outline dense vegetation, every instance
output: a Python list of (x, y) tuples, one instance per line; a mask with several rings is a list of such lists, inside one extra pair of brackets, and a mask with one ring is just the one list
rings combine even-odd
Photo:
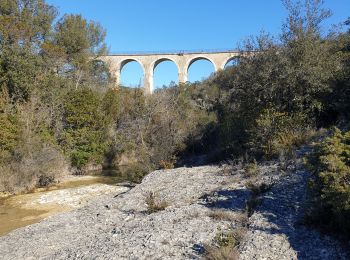
[(342, 133), (338, 128), (334, 128), (330, 136), (316, 146), (315, 151), (309, 159), (309, 164), (314, 176), (310, 184), (313, 201), (310, 211), (309, 220), (312, 224), (319, 223), (329, 229), (335, 228), (345, 234), (350, 234), (350, 201), (349, 197), (350, 191), (350, 131)]
[[(95, 161), (101, 160), (101, 151), (105, 148), (105, 143), (102, 139), (99, 127), (103, 126), (102, 118), (103, 108), (100, 108), (100, 100), (104, 94), (96, 89), (103, 89), (106, 93), (108, 81), (106, 81), (107, 69), (96, 62), (91, 61), (91, 56), (97, 56), (105, 52), (103, 41), (106, 32), (96, 23), (87, 21), (79, 15), (67, 15), (58, 20), (54, 25), (53, 21), (57, 16), (57, 10), (43, 1), (24, 1), (0, 0), (0, 82), (1, 86), (0, 99), (0, 149), (1, 162), (0, 191), (14, 191), (18, 189), (31, 189), (36, 185), (45, 184), (56, 177), (68, 170), (67, 158), (71, 158), (72, 165), (79, 168), (84, 160)], [(79, 114), (82, 104), (74, 103), (85, 97), (89, 103), (89, 109)], [(89, 116), (96, 117), (92, 124), (87, 120)], [(100, 118), (95, 115), (89, 115), (91, 111), (97, 114), (101, 114)]]
[[(350, 116), (350, 31), (341, 30), (324, 33), (320, 24), (330, 15), (329, 11), (322, 9), (321, 0), (306, 0), (302, 2), (284, 1), (289, 15), (278, 38), (265, 33), (247, 40), (240, 47), (242, 54), (235, 65), (212, 75), (208, 80), (159, 90), (150, 96), (145, 96), (141, 89), (114, 88), (113, 77), (109, 74), (108, 65), (97, 59), (107, 51), (104, 43), (105, 31), (98, 23), (87, 21), (79, 15), (65, 15), (58, 19), (58, 11), (43, 0), (0, 0), (0, 191), (16, 192), (47, 184), (67, 172), (80, 174), (97, 167), (111, 167), (123, 164), (133, 165), (135, 172), (142, 173), (159, 168), (168, 168), (182, 162), (183, 155), (206, 154), (209, 160), (221, 160), (228, 157), (243, 157), (248, 161), (286, 157), (292, 157), (295, 148), (305, 143), (318, 128), (337, 125), (346, 131)], [(314, 176), (311, 187), (312, 199), (318, 207), (313, 207), (313, 212), (320, 223), (350, 228), (349, 219), (350, 184), (349, 179), (349, 133), (337, 131), (318, 145), (310, 162)]]
[(132, 164), (136, 171), (140, 174), (159, 167), (173, 167), (178, 152), (185, 149), (187, 140), (193, 140), (208, 123), (214, 120), (212, 114), (195, 106), (188, 98), (185, 90), (177, 88), (161, 91), (146, 97), (140, 89), (133, 90), (122, 88), (114, 89), (114, 79), (110, 77), (107, 65), (97, 59), (107, 51), (104, 43), (105, 31), (98, 23), (87, 21), (79, 15), (68, 15), (58, 18), (57, 10), (42, 0), (0, 0), (0, 82), (1, 86), (0, 99), (0, 191), (17, 192), (48, 184), (56, 178), (69, 172), (80, 174), (97, 167), (112, 167), (119, 164)]

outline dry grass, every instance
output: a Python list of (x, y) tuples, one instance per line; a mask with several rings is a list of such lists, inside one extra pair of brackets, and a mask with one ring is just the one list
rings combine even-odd
[(149, 214), (160, 211), (164, 210), (168, 205), (169, 207), (168, 203), (162, 200), (159, 200), (159, 198), (156, 198), (155, 194), (153, 192), (149, 192), (146, 196), (145, 201), (148, 207), (147, 211)]
[(195, 212), (190, 212), (190, 214), (188, 216), (189, 219), (193, 219), (201, 217), (200, 216), (200, 215), (199, 211), (193, 211)]
[(246, 214), (242, 213), (239, 213), (226, 210), (216, 209), (217, 210), (213, 210), (207, 215), (211, 218), (220, 221), (226, 221), (238, 223), (246, 223), (247, 221), (247, 219)]
[(224, 247), (219, 247), (219, 248), (212, 246), (207, 246), (205, 249), (207, 253), (206, 254), (205, 259), (212, 260), (238, 260), (239, 258), (239, 253), (237, 249), (238, 248)]
[(62, 154), (54, 148), (48, 147), (44, 147), (32, 152), (31, 156), (25, 155), (15, 160), (5, 163), (0, 163), (0, 192), (8, 192), (14, 194), (26, 192), (32, 190), (37, 187), (47, 186), (64, 175), (68, 174), (68, 166)]
[(176, 161), (177, 160), (168, 160), (170, 161), (165, 160), (161, 160), (159, 163), (160, 168), (163, 169), (174, 169)]
[(232, 167), (231, 167), (228, 165), (223, 165), (221, 170), (221, 174), (225, 176), (228, 176), (232, 174)]

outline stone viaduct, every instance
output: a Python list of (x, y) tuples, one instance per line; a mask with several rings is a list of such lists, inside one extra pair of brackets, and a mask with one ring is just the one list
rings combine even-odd
[(153, 73), (158, 64), (164, 61), (173, 61), (177, 67), (178, 73), (179, 83), (187, 83), (187, 78), (188, 70), (192, 63), (198, 60), (208, 60), (214, 65), (215, 72), (224, 68), (226, 64), (240, 55), (238, 51), (227, 50), (223, 51), (188, 51), (174, 52), (127, 54), (113, 54), (100, 57), (99, 59), (110, 65), (111, 74), (116, 78), (116, 84), (119, 85), (120, 81), (121, 72), (124, 66), (128, 63), (134, 61), (138, 62), (142, 67), (144, 74), (144, 79), (143, 86), (146, 94), (151, 94), (153, 91)]

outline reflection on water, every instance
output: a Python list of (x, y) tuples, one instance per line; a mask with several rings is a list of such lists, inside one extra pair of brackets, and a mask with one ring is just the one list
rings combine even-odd
[(127, 168), (121, 168), (117, 170), (114, 169), (92, 172), (90, 177), (82, 176), (81, 178), (77, 177), (73, 179), (51, 186), (52, 187), (37, 189), (31, 193), (11, 196), (6, 198), (0, 198), (0, 236), (20, 227), (26, 226), (37, 222), (48, 216), (53, 215), (59, 212), (68, 211), (67, 207), (63, 207), (60, 205), (51, 205), (50, 208), (31, 209), (25, 208), (22, 206), (29, 201), (32, 201), (42, 195), (51, 191), (69, 189), (96, 184), (105, 184), (112, 185), (126, 181), (131, 182), (139, 182), (143, 175), (137, 171)]
[(117, 170), (115, 169), (103, 170), (101, 175), (116, 178), (114, 179), (119, 181), (117, 182), (123, 181), (127, 181), (136, 183), (140, 183), (147, 172), (145, 168), (140, 164), (132, 164), (134, 165), (126, 166), (119, 166)]

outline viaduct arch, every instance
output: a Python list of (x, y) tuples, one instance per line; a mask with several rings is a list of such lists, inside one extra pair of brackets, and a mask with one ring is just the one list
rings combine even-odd
[(181, 52), (148, 53), (132, 54), (113, 54), (100, 57), (99, 59), (109, 64), (111, 74), (115, 77), (117, 86), (120, 84), (121, 72), (124, 66), (131, 61), (135, 61), (139, 63), (144, 73), (144, 78), (143, 87), (146, 94), (151, 94), (154, 88), (153, 83), (153, 74), (157, 65), (164, 61), (173, 61), (177, 67), (178, 73), (179, 83), (186, 83), (187, 81), (188, 70), (192, 63), (198, 60), (202, 60), (202, 59), (210, 61), (214, 65), (215, 72), (219, 70), (224, 69), (225, 65), (233, 59), (238, 58), (241, 54), (237, 51), (227, 50), (225, 51), (203, 51)]

